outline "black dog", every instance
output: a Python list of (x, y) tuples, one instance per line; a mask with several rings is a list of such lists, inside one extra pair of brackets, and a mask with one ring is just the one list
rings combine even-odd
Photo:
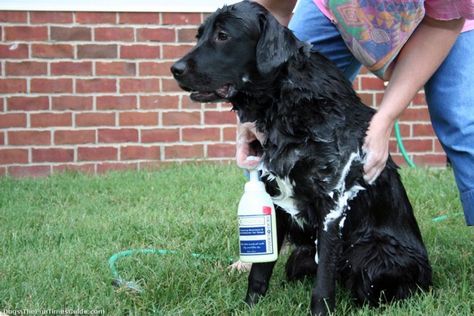
[[(384, 170), (373, 184), (366, 183), (363, 178), (364, 156), (361, 149), (367, 128), (374, 111), (360, 102), (349, 83), (334, 65), (317, 52), (311, 52), (307, 45), (297, 40), (288, 29), (280, 25), (266, 9), (256, 3), (244, 1), (221, 9), (211, 15), (199, 29), (196, 47), (172, 66), (172, 73), (183, 89), (191, 92), (191, 98), (198, 102), (229, 101), (237, 112), (241, 122), (255, 122), (258, 130), (266, 137), (262, 146), (263, 178), (277, 208), (278, 243), (280, 248), (286, 236), (296, 247), (285, 266), (288, 280), (301, 279), (308, 275), (316, 277), (311, 300), (312, 314), (324, 314), (334, 309), (336, 278), (340, 279), (357, 301), (376, 305), (380, 302), (406, 298), (419, 288), (426, 290), (431, 284), (432, 274), (425, 247), (410, 204), (394, 163), (390, 157)], [(251, 306), (266, 293), (275, 262), (252, 264), (246, 300)]]

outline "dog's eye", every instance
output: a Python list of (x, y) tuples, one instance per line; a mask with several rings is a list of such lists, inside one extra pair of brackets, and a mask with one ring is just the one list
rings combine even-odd
[(225, 32), (223, 31), (219, 31), (217, 34), (217, 40), (220, 41), (225, 41), (229, 39), (229, 35)]

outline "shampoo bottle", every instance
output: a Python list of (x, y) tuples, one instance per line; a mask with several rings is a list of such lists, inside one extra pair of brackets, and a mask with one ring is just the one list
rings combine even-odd
[(240, 261), (251, 263), (276, 261), (278, 256), (276, 217), (274, 206), (270, 196), (266, 191), (264, 183), (260, 181), (257, 170), (250, 170), (250, 180), (245, 185), (245, 190), (238, 207), (239, 237)]

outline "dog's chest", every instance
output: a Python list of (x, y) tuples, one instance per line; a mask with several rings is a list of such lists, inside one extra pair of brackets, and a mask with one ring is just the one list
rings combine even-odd
[(277, 188), (279, 193), (271, 196), (273, 203), (281, 208), (292, 217), (294, 221), (296, 221), (299, 226), (303, 228), (305, 223), (305, 219), (300, 216), (300, 211), (297, 205), (294, 194), (294, 190), (296, 183), (288, 177), (279, 177), (271, 173), (263, 166), (261, 166), (262, 178), (264, 178), (268, 181), (273, 183)]

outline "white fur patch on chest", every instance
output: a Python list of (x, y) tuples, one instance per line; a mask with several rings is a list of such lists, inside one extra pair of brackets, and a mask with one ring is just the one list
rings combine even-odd
[(302, 228), (304, 227), (304, 219), (297, 216), (299, 214), (299, 210), (297, 209), (295, 201), (293, 197), (294, 191), (294, 187), (295, 183), (290, 181), (288, 177), (283, 178), (277, 177), (269, 172), (267, 169), (262, 166), (259, 168), (262, 172), (262, 176), (266, 176), (270, 181), (276, 181), (278, 187), (281, 195), (276, 196), (272, 196), (272, 202), (280, 207), (291, 216), (294, 221)]

